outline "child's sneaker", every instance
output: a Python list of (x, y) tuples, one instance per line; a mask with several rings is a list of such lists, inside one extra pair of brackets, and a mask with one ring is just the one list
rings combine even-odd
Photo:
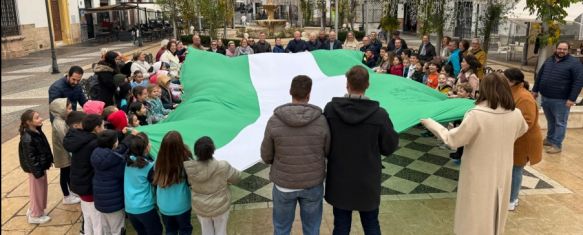
[(80, 198), (72, 195), (70, 195), (63, 198), (63, 205), (67, 205), (80, 203)]
[[(26, 214), (27, 217), (29, 217), (31, 213), (31, 208), (28, 208)], [(46, 216), (48, 215), (45, 211), (43, 215)]]
[(518, 199), (515, 200), (509, 203), (509, 207), (508, 210), (510, 211), (514, 211), (519, 204)]
[(48, 222), (52, 219), (48, 216), (44, 215), (37, 217), (28, 216), (28, 223), (33, 224), (43, 224)]

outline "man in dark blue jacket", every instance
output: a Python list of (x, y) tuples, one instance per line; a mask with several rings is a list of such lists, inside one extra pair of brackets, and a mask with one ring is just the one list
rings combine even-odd
[(568, 54), (569, 46), (568, 42), (561, 42), (557, 44), (555, 54), (546, 60), (539, 70), (532, 92), (535, 99), (540, 91), (542, 101), (541, 105), (544, 111), (548, 126), (547, 135), (543, 143), (547, 152), (552, 154), (561, 152), (562, 144), (566, 131), (569, 112), (571, 106), (575, 105), (576, 100), (581, 91), (583, 84), (583, 65), (576, 59)]
[(289, 52), (293, 53), (297, 53), (306, 51), (307, 49), (307, 43), (303, 40), (301, 38), (301, 34), (299, 31), (295, 31), (294, 34), (294, 39), (288, 42), (285, 52), (289, 53)]
[[(82, 78), (84, 72), (82, 68), (78, 66), (72, 66), (69, 70), (68, 74), (64, 77), (54, 82), (49, 88), (49, 104), (54, 100), (60, 98), (67, 98), (71, 102), (73, 110), (76, 110), (78, 102), (80, 106), (84, 105), (87, 100), (85, 95), (83, 93), (81, 86), (79, 86), (79, 83)], [(50, 117), (51, 121), (53, 120), (52, 114)]]

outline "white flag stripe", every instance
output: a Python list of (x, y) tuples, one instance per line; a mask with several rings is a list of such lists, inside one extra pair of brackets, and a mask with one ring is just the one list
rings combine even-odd
[(310, 103), (323, 108), (326, 103), (336, 96), (342, 96), (346, 91), (346, 80), (343, 75), (337, 77), (329, 78), (322, 73), (311, 53), (306, 53), (286, 54), (278, 54), (270, 53), (258, 54), (249, 56), (250, 76), (258, 96), (260, 111), (260, 116), (256, 122), (246, 127), (228, 144), (217, 150), (215, 155), (217, 159), (225, 160), (227, 159), (232, 166), (240, 170), (244, 170), (261, 160), (260, 155), (260, 148), (267, 122), (272, 115), (275, 108), (283, 104), (291, 102), (291, 98), (289, 91), (292, 79), (298, 75), (308, 75), (313, 81)]

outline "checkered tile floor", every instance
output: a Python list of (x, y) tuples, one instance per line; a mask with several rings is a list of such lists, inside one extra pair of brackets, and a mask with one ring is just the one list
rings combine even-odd
[[(382, 188), (381, 192), (382, 198), (393, 200), (420, 199), (455, 197), (459, 168), (449, 157), (450, 150), (439, 148), (440, 141), (433, 137), (422, 137), (421, 133), (425, 130), (417, 128), (412, 128), (405, 132), (400, 134), (400, 148), (392, 155), (388, 157), (382, 157), (382, 163), (384, 167), (382, 171)], [(232, 199), (233, 203), (237, 205), (252, 204), (269, 205), (271, 201), (273, 184), (269, 180), (269, 166), (262, 163), (258, 163), (243, 172), (241, 182), (231, 187)], [(564, 193), (570, 193), (570, 191), (551, 179), (543, 175), (532, 168), (526, 167), (523, 176), (522, 195), (535, 194)]]

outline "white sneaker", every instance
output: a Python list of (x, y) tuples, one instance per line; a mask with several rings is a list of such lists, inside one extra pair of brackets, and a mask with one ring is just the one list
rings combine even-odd
[(48, 216), (44, 215), (37, 217), (28, 216), (28, 223), (33, 224), (41, 224), (49, 222), (52, 219)]
[(76, 197), (72, 195), (70, 195), (63, 198), (63, 205), (67, 205), (76, 204), (81, 202), (81, 198)]
[(508, 210), (510, 211), (514, 211), (518, 205), (519, 203), (517, 198), (516, 200), (509, 203), (509, 207)]
[[(31, 208), (28, 208), (26, 214), (27, 217), (29, 217), (31, 213)], [(45, 213), (42, 215), (47, 216), (48, 215), (47, 212), (43, 212)]]

